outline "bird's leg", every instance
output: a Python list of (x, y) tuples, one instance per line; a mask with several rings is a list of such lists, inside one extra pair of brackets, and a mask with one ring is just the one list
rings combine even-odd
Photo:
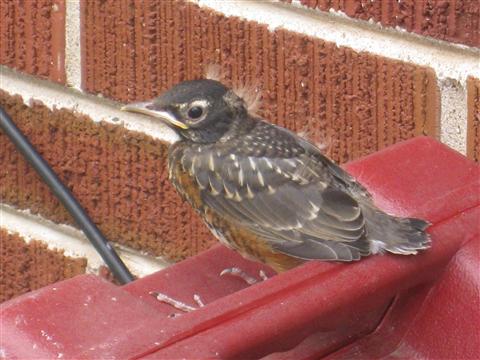
[[(155, 296), (155, 298), (161, 302), (168, 304), (179, 310), (183, 311), (184, 312), (190, 312), (196, 310), (197, 308), (186, 304), (182, 302), (172, 298), (165, 294), (157, 292), (151, 292), (150, 294), (154, 296)], [(194, 294), (193, 297), (194, 301), (197, 303), (198, 307), (202, 307), (205, 306), (201, 298), (198, 294)]]
[(264, 281), (265, 281), (269, 279), (265, 272), (262, 270), (260, 270), (259, 273), (259, 275), (263, 282)]
[[(197, 303), (198, 307), (191, 306), (185, 303), (175, 299), (163, 293), (157, 292), (149, 292), (159, 301), (165, 303), (183, 312), (190, 312), (198, 309), (205, 306), (201, 298), (198, 294), (193, 294), (193, 300)], [(261, 280), (259, 280), (251, 276), (241, 269), (237, 267), (231, 267), (223, 270), (220, 274), (220, 276), (229, 275), (238, 277), (245, 281), (247, 284), (252, 285), (260, 281), (264, 281), (268, 279), (268, 277), (263, 270), (259, 270), (259, 276)]]
[[(231, 267), (233, 268), (228, 268), (223, 270), (220, 274), (220, 276), (229, 275), (238, 277), (244, 280), (247, 284), (252, 285), (258, 282), (259, 282), (259, 280), (251, 276), (241, 269), (237, 267)], [(260, 281), (264, 281), (268, 279), (268, 278), (264, 271), (260, 269), (259, 273), (259, 277), (263, 280)]]

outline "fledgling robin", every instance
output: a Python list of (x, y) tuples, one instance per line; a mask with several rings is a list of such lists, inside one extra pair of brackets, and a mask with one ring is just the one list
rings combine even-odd
[(291, 131), (269, 123), (248, 111), (245, 101), (232, 90), (217, 81), (206, 79), (181, 82), (153, 101), (126, 105), (123, 110), (142, 113), (162, 120), (178, 133), (180, 140), (170, 146), (168, 162), (170, 179), (178, 192), (200, 215), (215, 236), (223, 243), (247, 257), (262, 261), (278, 271), (287, 270), (306, 260), (352, 261), (368, 255), (386, 251), (394, 254), (411, 255), (429, 247), (430, 241), (425, 229), (429, 224), (421, 219), (393, 217), (375, 207), (368, 191), (345, 171), (330, 160), (314, 145)]

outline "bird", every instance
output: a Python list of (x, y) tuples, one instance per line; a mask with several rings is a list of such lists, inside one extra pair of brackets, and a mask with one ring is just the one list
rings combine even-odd
[(219, 241), (247, 258), (265, 263), (278, 272), (286, 271), (310, 260), (350, 262), (375, 254), (386, 253), (413, 255), (430, 247), (430, 238), (426, 230), (430, 223), (422, 219), (397, 217), (387, 214), (375, 205), (367, 189), (327, 156), (314, 144), (305, 138), (287, 129), (271, 123), (250, 111), (246, 99), (220, 81), (205, 78), (180, 82), (150, 101), (127, 104), (121, 110), (139, 113), (161, 120), (177, 133), (179, 140), (169, 146), (168, 163), (169, 179), (181, 197), (191, 205)]

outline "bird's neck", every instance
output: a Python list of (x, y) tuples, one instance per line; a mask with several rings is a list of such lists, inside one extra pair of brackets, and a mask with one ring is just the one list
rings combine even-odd
[(255, 126), (258, 121), (253, 117), (245, 113), (241, 118), (237, 118), (231, 125), (229, 129), (219, 140), (220, 143), (225, 143), (230, 141), (236, 138), (244, 135), (250, 132)]

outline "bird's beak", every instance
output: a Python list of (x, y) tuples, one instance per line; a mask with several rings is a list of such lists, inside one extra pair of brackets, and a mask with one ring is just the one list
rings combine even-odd
[(188, 129), (187, 125), (177, 120), (171, 112), (164, 110), (155, 110), (153, 107), (151, 102), (136, 102), (138, 103), (133, 103), (125, 105), (120, 108), (123, 111), (134, 112), (139, 113), (153, 117), (157, 118), (170, 124), (176, 127), (183, 129)]

